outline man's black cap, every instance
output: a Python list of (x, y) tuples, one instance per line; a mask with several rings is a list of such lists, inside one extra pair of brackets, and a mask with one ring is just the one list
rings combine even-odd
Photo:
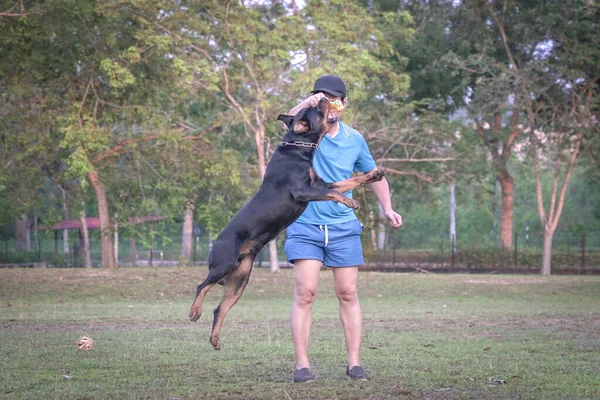
[(318, 78), (315, 82), (314, 87), (311, 93), (314, 94), (318, 92), (325, 92), (338, 97), (347, 97), (347, 90), (346, 86), (344, 82), (340, 77), (330, 75), (326, 75)]

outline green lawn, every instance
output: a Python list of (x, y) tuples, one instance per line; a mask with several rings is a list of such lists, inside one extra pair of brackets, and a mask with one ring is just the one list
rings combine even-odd
[[(215, 287), (209, 294), (200, 323), (193, 324), (186, 319), (198, 281), (206, 275), (206, 268), (127, 268), (112, 272), (98, 269), (0, 269), (0, 399), (418, 399), (599, 399), (600, 395), (600, 277), (556, 276), (456, 275), (360, 273), (359, 291), (364, 317), (362, 364), (373, 375), (370, 382), (349, 382), (344, 376), (345, 350), (330, 271), (323, 270), (314, 316), (311, 344), (312, 367), (319, 380), (305, 384), (291, 383), (294, 361), (288, 320), (293, 288), (293, 272), (287, 269), (275, 275), (264, 269), (254, 270), (247, 291), (225, 320), (221, 336), (223, 347), (218, 353), (208, 343), (213, 308), (219, 303), (222, 287)], [(75, 341), (84, 333), (97, 342), (93, 351), (76, 352)], [(493, 385), (491, 378), (502, 382)]]

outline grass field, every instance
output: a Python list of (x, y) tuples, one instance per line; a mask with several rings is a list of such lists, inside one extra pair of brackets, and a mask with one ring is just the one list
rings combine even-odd
[[(294, 365), (293, 351), (288, 319), (293, 287), (293, 272), (285, 269), (275, 275), (264, 269), (255, 270), (243, 297), (226, 318), (222, 333), (223, 350), (215, 352), (208, 342), (213, 308), (219, 303), (222, 287), (215, 287), (209, 294), (202, 319), (196, 325), (186, 320), (197, 283), (206, 275), (206, 268), (128, 268), (115, 271), (72, 269), (0, 269), (0, 399), (436, 399), (600, 399), (600, 277), (401, 274), (360, 273), (359, 291), (364, 317), (362, 361), (373, 378), (367, 382), (350, 382), (344, 376), (345, 350), (330, 271), (323, 270), (314, 316), (311, 344), (312, 368), (320, 379), (303, 385), (291, 382)], [(83, 333), (95, 339), (95, 349), (78, 353), (75, 342)]]

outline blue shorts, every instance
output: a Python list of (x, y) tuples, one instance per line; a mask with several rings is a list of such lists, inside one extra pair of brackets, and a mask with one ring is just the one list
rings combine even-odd
[(294, 222), (287, 229), (287, 239), (285, 243), (285, 249), (289, 262), (293, 263), (296, 259), (309, 259), (318, 260), (328, 267), (345, 267), (358, 266), (364, 264), (360, 235), (362, 234), (363, 226), (357, 219), (344, 223), (329, 225), (315, 225)]

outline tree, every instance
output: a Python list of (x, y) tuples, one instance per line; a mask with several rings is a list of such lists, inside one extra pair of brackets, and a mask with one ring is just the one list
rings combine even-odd
[[(528, 137), (537, 184), (536, 195), (539, 214), (544, 230), (544, 250), (542, 273), (550, 274), (552, 238), (558, 224), (573, 166), (579, 155), (581, 145), (587, 135), (595, 130), (597, 124), (592, 116), (597, 106), (598, 68), (598, 50), (593, 43), (596, 36), (598, 6), (590, 3), (556, 1), (540, 3), (529, 3), (510, 1), (466, 2), (458, 8), (457, 21), (468, 22), (469, 30), (477, 32), (473, 54), (462, 58), (450, 53), (445, 59), (469, 78), (468, 86), (472, 91), (470, 107), (477, 127), (477, 133), (490, 152), (494, 168), (502, 188), (502, 214), (501, 231), (503, 245), (508, 248), (512, 234), (513, 180), (508, 171), (508, 162), (516, 146), (524, 144), (516, 142), (518, 138)], [(549, 211), (545, 210), (540, 172), (542, 167), (552, 168), (555, 177), (550, 197)], [(459, 41), (474, 37), (458, 28)]]
[[(597, 45), (598, 16), (600, 12), (600, 4), (556, 1), (546, 5), (537, 11), (550, 23), (543, 47), (527, 74), (527, 131), (530, 140), (531, 154), (536, 181), (536, 198), (539, 217), (544, 230), (544, 244), (541, 273), (545, 275), (551, 274), (552, 240), (561, 217), (568, 186), (575, 164), (581, 156), (582, 147), (589, 139), (591, 144), (600, 131), (597, 116), (600, 109), (600, 50)], [(549, 196), (549, 202), (544, 200), (541, 173), (543, 166), (553, 171), (552, 187)]]
[[(388, 76), (394, 90), (400, 85), (397, 74), (386, 69), (383, 61), (374, 56), (385, 39), (373, 24), (373, 20), (354, 2), (335, 0), (328, 2), (310, 1), (303, 9), (287, 10), (279, 1), (243, 4), (209, 1), (184, 7), (174, 5), (160, 13), (147, 13), (138, 6), (131, 11), (155, 28), (157, 38), (167, 36), (178, 43), (179, 47), (173, 54), (176, 58), (184, 61), (192, 83), (218, 99), (223, 106), (222, 121), (235, 121), (250, 141), (256, 152), (255, 161), (262, 179), (272, 148), (271, 141), (279, 138), (283, 132), (275, 120), (277, 115), (288, 110), (307, 93), (313, 81), (322, 73), (335, 73), (346, 77), (358, 102), (366, 97), (364, 88), (371, 73)], [(278, 260), (275, 242), (269, 244), (272, 270), (278, 270)], [(336, 17), (339, 22), (335, 24), (330, 23)]]
[[(468, 134), (471, 130), (461, 125), (460, 120), (452, 114), (465, 105), (465, 99), (457, 87), (463, 84), (462, 78), (438, 66), (439, 59), (456, 45), (448, 33), (449, 17), (456, 11), (453, 2), (444, 0), (423, 2), (415, 1), (392, 2), (385, 0), (369, 2), (369, 10), (375, 17), (379, 28), (384, 32), (392, 50), (389, 55), (383, 55), (398, 73), (403, 72), (410, 77), (410, 86), (404, 92), (393, 94), (382, 91), (369, 102), (361, 105), (361, 112), (355, 120), (368, 135), (370, 146), (378, 162), (387, 168), (390, 174), (405, 178), (390, 181), (394, 192), (400, 194), (402, 212), (406, 213), (411, 208), (406, 193), (416, 186), (421, 193), (426, 193), (431, 185), (455, 181), (480, 175), (482, 170), (473, 163), (460, 162), (467, 159), (472, 160), (474, 148)], [(379, 238), (383, 236), (385, 225), (380, 222)], [(407, 25), (411, 29), (397, 29), (398, 25)]]
[(496, 178), (500, 185), (502, 194), (500, 233), (502, 246), (509, 249), (512, 245), (514, 197), (514, 180), (507, 166), (519, 139), (524, 137), (521, 127), (524, 117), (525, 109), (524, 97), (526, 91), (522, 82), (519, 78), (520, 70), (532, 60), (531, 47), (540, 40), (539, 27), (530, 18), (533, 6), (507, 1), (480, 2), (467, 1), (453, 6), (448, 34), (453, 40), (452, 50), (442, 58), (439, 64), (449, 66), (455, 76), (461, 77), (462, 81), (458, 93), (467, 99), (467, 108), (476, 127), (476, 131), (482, 145), (487, 149)]
[[(169, 47), (175, 42), (169, 38), (149, 35), (147, 26), (135, 15), (108, 3), (71, 2), (65, 0), (52, 3), (52, 7), (36, 6), (28, 8), (26, 18), (12, 18), (1, 22), (10, 34), (3, 38), (0, 48), (4, 57), (13, 67), (4, 67), (3, 75), (7, 87), (19, 89), (11, 100), (11, 110), (15, 116), (19, 107), (27, 109), (30, 104), (39, 104), (26, 120), (24, 112), (19, 117), (19, 130), (30, 122), (36, 135), (34, 142), (47, 145), (42, 150), (57, 155), (61, 148), (68, 172), (67, 178), (77, 180), (84, 185), (91, 185), (95, 193), (101, 225), (102, 243), (102, 266), (115, 266), (112, 238), (111, 209), (104, 180), (117, 155), (135, 150), (141, 146), (171, 140), (200, 140), (206, 128), (193, 128), (174, 112), (189, 96), (189, 86), (183, 84), (183, 71), (178, 60), (170, 57)], [(157, 5), (156, 1), (146, 5), (153, 11)]]

